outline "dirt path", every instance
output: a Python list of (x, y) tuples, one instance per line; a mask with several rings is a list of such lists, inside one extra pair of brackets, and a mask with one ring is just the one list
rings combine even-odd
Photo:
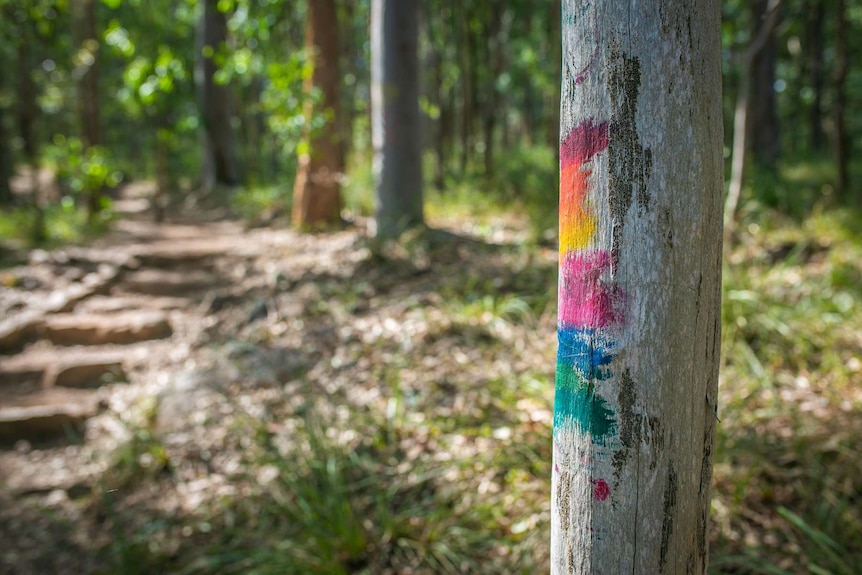
[[(447, 432), (430, 442), (425, 425), (405, 435), (405, 450), (445, 462), (454, 454), (473, 462), (481, 441), (463, 441), (464, 429), (498, 429), (534, 434), (537, 426), (549, 429), (550, 392), (537, 386), (534, 399), (518, 401), (518, 410), (506, 409), (500, 397), (517, 381), (546, 381), (553, 363), (554, 311), (556, 252), (527, 250), (501, 236), (489, 243), (451, 232), (435, 232), (395, 245), (382, 258), (371, 254), (361, 227), (317, 236), (270, 228), (248, 229), (233, 221), (201, 220), (153, 224), (133, 197), (116, 203), (122, 215), (109, 236), (89, 247), (30, 253), (28, 264), (0, 271), (0, 542), (0, 574), (127, 572), (140, 562), (139, 550), (155, 562), (142, 572), (168, 572), (195, 559), (211, 545), (221, 549), (218, 530), (199, 532), (198, 526), (227, 517), (222, 506), (259, 497), (271, 469), (250, 457), (261, 429), (287, 447), (297, 440), (292, 432), (312, 415), (346, 437), (361, 438), (369, 426), (385, 425), (392, 407), (402, 401)], [(464, 489), (475, 491), (485, 476), (477, 467)], [(520, 230), (514, 227), (494, 231), (510, 238)], [(251, 523), (238, 532), (256, 538)]]
[(171, 375), (203, 363), (210, 330), (231, 315), (238, 325), (262, 319), (268, 314), (264, 297), (275, 277), (272, 266), (265, 263), (288, 252), (312, 258), (328, 240), (314, 242), (285, 230), (247, 230), (236, 221), (191, 221), (156, 224), (133, 197), (119, 200), (119, 220), (109, 235), (90, 246), (31, 252), (28, 264), (0, 271), (0, 492), (19, 494), (83, 489), (101, 466), (91, 464), (91, 444), (106, 436), (104, 413), (120, 414), (136, 398), (159, 395), (175, 378)]

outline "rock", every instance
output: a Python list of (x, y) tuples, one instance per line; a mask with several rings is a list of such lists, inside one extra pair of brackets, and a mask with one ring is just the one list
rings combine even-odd
[(221, 397), (216, 390), (227, 385), (237, 375), (228, 370), (192, 370), (179, 373), (173, 376), (168, 386), (160, 392), (157, 398), (157, 413), (155, 423), (155, 430), (162, 435), (168, 435), (185, 431), (195, 425), (193, 415), (204, 412)]
[(173, 332), (165, 313), (154, 311), (147, 312), (130, 312), (115, 314), (61, 314), (45, 319), (41, 332), (41, 337), (59, 345), (87, 345), (126, 344), (169, 337)]

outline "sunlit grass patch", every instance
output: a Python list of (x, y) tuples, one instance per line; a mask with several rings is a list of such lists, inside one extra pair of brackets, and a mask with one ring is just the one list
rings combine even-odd
[(862, 372), (862, 297), (857, 280), (862, 272), (862, 248), (848, 212), (818, 213), (798, 224), (778, 218), (765, 218), (762, 225), (751, 225), (725, 267), (723, 357), (720, 424), (716, 452), (714, 514), (716, 541), (712, 571), (716, 573), (855, 573), (862, 562), (862, 523), (855, 511), (862, 488), (862, 450), (857, 438), (862, 434), (862, 391), (858, 386)]

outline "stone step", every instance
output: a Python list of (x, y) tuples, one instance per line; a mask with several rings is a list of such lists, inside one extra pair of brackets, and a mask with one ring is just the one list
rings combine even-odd
[(108, 296), (93, 296), (80, 303), (74, 310), (79, 313), (101, 314), (106, 313), (115, 313), (133, 309), (143, 309), (165, 311), (188, 308), (197, 305), (195, 301), (184, 297), (158, 296), (152, 296), (140, 294), (124, 294)]
[(7, 353), (14, 352), (22, 348), (28, 343), (36, 339), (41, 331), (44, 324), (43, 313), (35, 310), (27, 310), (0, 321), (0, 353)]
[(79, 282), (73, 284), (62, 290), (56, 290), (32, 303), (32, 307), (0, 320), (0, 353), (13, 353), (19, 351), (27, 344), (39, 338), (45, 326), (45, 318), (48, 314), (69, 312), (84, 300), (98, 293), (105, 293), (118, 276), (119, 268), (105, 265), (97, 272), (88, 274)]
[(39, 336), (57, 345), (94, 345), (127, 344), (156, 339), (162, 339), (172, 335), (172, 328), (165, 313), (157, 311), (131, 311), (114, 314), (61, 314), (45, 317)]
[(107, 382), (123, 382), (127, 380), (126, 371), (131, 366), (139, 364), (146, 359), (147, 349), (143, 346), (127, 346), (125, 347), (95, 348), (86, 347), (30, 349), (26, 352), (9, 358), (0, 358), (0, 392), (6, 394), (21, 395), (50, 387), (95, 388)]
[(79, 436), (87, 419), (96, 415), (99, 409), (99, 399), (96, 392), (89, 390), (54, 388), (41, 390), (24, 396), (4, 397), (0, 405), (0, 442), (7, 443), (22, 440), (36, 441), (56, 437), (72, 437)]
[(133, 293), (160, 296), (174, 296), (192, 293), (201, 293), (217, 285), (217, 278), (213, 274), (200, 270), (174, 271), (151, 269), (144, 269), (139, 271), (126, 274), (122, 281), (116, 286), (116, 293)]

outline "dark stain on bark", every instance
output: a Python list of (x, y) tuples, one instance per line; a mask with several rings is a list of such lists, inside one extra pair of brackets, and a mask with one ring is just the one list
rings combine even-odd
[(674, 467), (673, 460), (670, 460), (668, 468), (668, 474), (665, 487), (663, 509), (662, 535), (660, 551), (660, 555), (659, 572), (663, 572), (666, 565), (669, 548), (674, 525), (674, 514), (677, 502), (677, 497), (678, 485), (676, 472)]
[(619, 425), (621, 448), (614, 454), (612, 462), (614, 469), (615, 484), (618, 484), (622, 471), (628, 460), (630, 450), (637, 447), (641, 440), (641, 417), (634, 412), (636, 397), (635, 383), (631, 376), (630, 370), (626, 368), (620, 379), (618, 399), (619, 405)]
[(636, 116), (641, 77), (639, 60), (635, 57), (629, 57), (618, 49), (612, 49), (608, 74), (608, 86), (611, 102), (611, 114), (608, 151), (609, 165), (609, 201), (613, 224), (612, 251), (615, 264), (618, 263), (620, 246), (626, 215), (635, 198), (642, 214), (651, 206), (646, 186), (652, 171), (652, 154), (650, 149), (642, 147), (637, 130)]
[[(571, 503), (574, 475), (570, 470), (562, 469), (559, 475), (559, 483), (556, 495), (558, 508), (560, 513), (561, 527), (562, 533), (567, 534), (572, 530)], [(572, 544), (573, 537), (564, 534), (566, 542), (566, 549), (564, 555), (564, 559), (566, 562), (566, 568), (565, 572), (574, 573), (574, 560), (575, 550)]]

